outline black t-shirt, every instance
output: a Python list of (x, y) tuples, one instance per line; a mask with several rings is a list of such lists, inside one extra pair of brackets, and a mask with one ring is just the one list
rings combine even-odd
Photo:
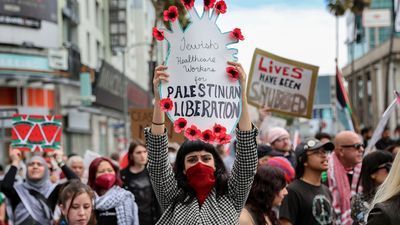
[(288, 187), (288, 195), (284, 199), (280, 208), (280, 219), (284, 218), (290, 221), (294, 225), (330, 225), (334, 223), (333, 209), (331, 204), (332, 200), (329, 190), (325, 185), (315, 186), (298, 179), (295, 179)]
[(121, 171), (121, 177), (124, 183), (123, 188), (133, 193), (135, 197), (135, 202), (137, 203), (139, 210), (139, 225), (153, 225), (157, 222), (161, 215), (161, 210), (152, 187), (147, 169), (135, 174), (129, 171), (129, 167)]
[(95, 210), (96, 217), (97, 223), (97, 225), (118, 225), (117, 220), (116, 212), (115, 208), (114, 208), (107, 210), (103, 211)]

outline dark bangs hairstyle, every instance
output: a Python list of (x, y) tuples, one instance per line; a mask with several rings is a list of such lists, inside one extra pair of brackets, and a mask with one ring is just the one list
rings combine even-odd
[(386, 151), (380, 150), (378, 150), (365, 155), (362, 161), (361, 174), (361, 178), (360, 178), (364, 196), (367, 200), (372, 200), (375, 194), (377, 187), (377, 186), (374, 181), (371, 177), (372, 174), (377, 171), (378, 167), (383, 164), (393, 162), (393, 155), (390, 153)]
[[(194, 189), (189, 185), (185, 174), (183, 173), (185, 168), (184, 165), (185, 156), (190, 153), (204, 150), (205, 151), (211, 153), (214, 159), (215, 167), (215, 173), (214, 173), (216, 181), (215, 188), (217, 197), (221, 196), (227, 193), (227, 185), (228, 175), (224, 164), (222, 160), (214, 146), (208, 143), (198, 140), (192, 141), (186, 140), (180, 147), (178, 151), (174, 167), (175, 177), (178, 184), (178, 188), (181, 188), (183, 192), (175, 199), (175, 204), (178, 203), (188, 204), (196, 198), (196, 194)], [(186, 201), (185, 201), (188, 195), (190, 198)]]
[(86, 193), (89, 197), (91, 201), (92, 210), (88, 225), (93, 225), (97, 224), (96, 220), (95, 211), (95, 204), (94, 206), (95, 196), (94, 191), (87, 185), (83, 184), (80, 180), (76, 179), (67, 182), (62, 186), (61, 192), (59, 196), (59, 204), (63, 204), (63, 207), (67, 207), (67, 203), (69, 199), (70, 200), (70, 204), (67, 209), (67, 215), (62, 215), (59, 225), (63, 219), (68, 221), (68, 219), (69, 213), (73, 205), (75, 199), (80, 195)]
[(136, 139), (132, 141), (129, 146), (128, 151), (128, 156), (129, 166), (133, 166), (134, 165), (134, 161), (133, 156), (132, 157), (134, 151), (138, 146), (142, 146), (146, 148), (146, 147), (145, 143), (141, 140), (140, 139)]
[(278, 218), (273, 210), (273, 202), (275, 198), (281, 190), (285, 188), (287, 184), (284, 173), (280, 168), (275, 167), (267, 165), (262, 166), (258, 167), (248, 198), (246, 202), (246, 206), (253, 216), (257, 224), (266, 224), (265, 215), (270, 219), (273, 225), (279, 224)]

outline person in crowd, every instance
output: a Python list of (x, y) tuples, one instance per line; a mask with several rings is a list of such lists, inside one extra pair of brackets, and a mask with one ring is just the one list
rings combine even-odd
[(295, 168), (296, 165), (296, 160), (295, 155), (292, 148), (293, 148), (292, 143), (290, 137), (290, 135), (286, 129), (279, 127), (272, 127), (268, 132), (267, 137), (267, 141), (275, 152), (279, 154), (279, 156), (282, 156), (288, 159)]
[(121, 170), (121, 176), (123, 183), (123, 188), (133, 193), (135, 197), (139, 210), (139, 225), (153, 225), (157, 222), (161, 215), (161, 210), (152, 187), (148, 171), (146, 168), (146, 165), (148, 161), (148, 153), (144, 143), (140, 140), (135, 140), (129, 145), (128, 156), (129, 164), (127, 168)]
[(328, 181), (329, 188), (332, 194), (333, 202), (333, 206), (335, 211), (337, 223), (336, 224), (348, 225), (352, 224), (350, 201), (351, 197), (358, 193), (359, 187), (358, 182), (359, 182), (364, 146), (358, 134), (352, 131), (342, 131), (337, 134), (334, 141), (335, 149), (329, 158)]
[(390, 130), (388, 127), (385, 127), (384, 131), (382, 132), (381, 139), (376, 142), (375, 147), (379, 150), (383, 150), (392, 145), (395, 144), (395, 141), (391, 139), (391, 135)]
[(395, 157), (400, 150), (400, 143), (395, 143), (397, 144), (394, 144), (386, 148), (385, 151), (389, 152), (393, 154), (393, 157)]
[(239, 225), (278, 225), (280, 224), (276, 214), (273, 208), (280, 206), (284, 198), (287, 194), (285, 176), (282, 170), (278, 168), (266, 165), (262, 166), (259, 166), (256, 174), (245, 206), (241, 213), (239, 220)]
[(156, 195), (164, 212), (157, 225), (176, 224), (182, 225), (191, 224), (237, 224), (239, 217), (248, 195), (257, 167), (257, 149), (256, 137), (258, 132), (256, 127), (251, 124), (248, 109), (246, 94), (246, 76), (241, 64), (233, 62), (228, 62), (229, 65), (235, 67), (238, 71), (242, 94), (241, 98), (242, 110), (236, 131), (237, 145), (235, 162), (230, 176), (228, 178), (225, 167), (214, 146), (208, 143), (198, 140), (191, 141), (187, 140), (181, 146), (178, 152), (175, 164), (175, 175), (168, 161), (167, 148), (168, 144), (167, 135), (165, 129), (165, 116), (160, 107), (160, 100), (159, 85), (161, 81), (168, 82), (169, 74), (165, 71), (167, 66), (158, 66), (155, 71), (153, 82), (155, 99), (152, 124), (150, 128), (145, 129), (146, 144), (149, 152), (149, 158), (148, 169)]
[(168, 157), (169, 161), (171, 164), (173, 166), (175, 162), (176, 158), (177, 152), (179, 148), (180, 147), (178, 143), (174, 142), (168, 144)]
[[(47, 163), (43, 157), (36, 155), (27, 160), (26, 182), (14, 185), (15, 178), (20, 164), (22, 152), (17, 149), (14, 149), (10, 147), (9, 156), (11, 160), (11, 166), (4, 178), (1, 188), (1, 190), (9, 200), (10, 206), (12, 210), (12, 215), (9, 215), (14, 225), (52, 225), (53, 213), (58, 200), (58, 196), (61, 186), (61, 185), (52, 184), (50, 181), (50, 173)], [(68, 179), (78, 179), (78, 177), (67, 167), (62, 159), (63, 154), (62, 150), (56, 150), (54, 153), (54, 157), (59, 166), (66, 175)]]
[(389, 173), (383, 184), (379, 187), (371, 204), (371, 210), (368, 216), (367, 225), (395, 225), (400, 224), (400, 215), (399, 211), (400, 205), (400, 178), (399, 174), (400, 168), (400, 153), (395, 158), (392, 168)]
[(0, 225), (6, 225), (6, 207), (5, 196), (1, 191), (0, 193)]
[(372, 138), (373, 132), (372, 127), (363, 127), (365, 128), (361, 129), (361, 133), (362, 139), (364, 146), (365, 147), (367, 147), (370, 139)]
[(119, 169), (116, 165), (112, 163), (111, 159), (104, 157), (98, 157), (91, 162), (89, 169), (88, 185), (96, 192), (97, 196), (95, 202), (95, 211), (97, 223), (99, 225), (139, 225), (138, 214), (138, 209), (136, 204), (134, 195), (130, 192), (120, 187), (122, 184), (119, 174)]
[(275, 156), (276, 156), (280, 155), (276, 153), (269, 145), (263, 144), (259, 144), (257, 147), (258, 165), (267, 165), (269, 159)]
[(78, 180), (73, 180), (65, 184), (59, 198), (59, 206), (61, 210), (62, 216), (58, 224), (61, 225), (96, 225), (94, 210), (94, 205), (95, 195), (93, 190), (89, 186), (84, 184)]
[(225, 166), (228, 173), (230, 173), (232, 169), (234, 161), (234, 157), (232, 156), (228, 153), (228, 149), (222, 144), (220, 144), (216, 146), (216, 149), (218, 153), (223, 161)]
[(354, 222), (361, 225), (366, 225), (369, 206), (376, 192), (377, 187), (383, 183), (387, 176), (390, 170), (392, 165), (393, 157), (391, 153), (384, 151), (374, 151), (364, 156), (362, 163), (361, 174), (360, 181), (363, 188), (362, 192), (357, 194), (351, 198), (351, 216)]
[(285, 158), (280, 156), (270, 158), (267, 162), (267, 165), (274, 167), (280, 168), (284, 173), (285, 179), (286, 179), (286, 183), (289, 184), (292, 182), (295, 177), (295, 170), (292, 166), (290, 162)]
[(322, 142), (322, 143), (331, 142), (332, 136), (327, 133), (323, 132), (320, 132), (316, 133), (314, 137), (316, 138), (314, 139), (316, 139)]
[(74, 155), (74, 156), (69, 157), (67, 161), (67, 165), (80, 179), (84, 184), (85, 182), (86, 184), (87, 180), (84, 176), (85, 169), (84, 164), (83, 158), (82, 157), (78, 155)]
[(316, 139), (311, 138), (299, 144), (296, 148), (296, 157), (297, 161), (296, 170), (296, 178), (288, 187), (288, 194), (284, 199), (279, 211), (280, 215), (280, 221), (282, 225), (318, 225), (322, 224), (327, 225), (334, 224), (334, 213), (332, 205), (332, 199), (328, 187), (321, 183), (321, 174), (328, 169), (328, 155), (334, 148), (333, 142), (327, 142), (323, 143)]

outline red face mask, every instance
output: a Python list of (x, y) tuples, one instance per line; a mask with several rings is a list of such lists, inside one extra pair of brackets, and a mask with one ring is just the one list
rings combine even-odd
[(202, 204), (203, 204), (206, 199), (208, 195), (211, 191), (215, 184), (215, 180), (214, 169), (211, 167), (203, 164), (199, 162), (195, 165), (189, 168), (186, 172), (186, 176), (189, 184), (196, 192), (197, 197), (201, 205)]
[(97, 177), (95, 182), (96, 186), (97, 186), (102, 189), (107, 190), (113, 186), (115, 184), (116, 178), (115, 174), (106, 173), (108, 174), (103, 174)]

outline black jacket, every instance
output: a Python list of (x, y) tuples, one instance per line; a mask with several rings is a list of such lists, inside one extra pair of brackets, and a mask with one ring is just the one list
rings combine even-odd
[(399, 212), (400, 204), (400, 195), (398, 195), (384, 202), (376, 204), (372, 210), (371, 211), (368, 217), (367, 225), (396, 225), (400, 224), (400, 216)]

